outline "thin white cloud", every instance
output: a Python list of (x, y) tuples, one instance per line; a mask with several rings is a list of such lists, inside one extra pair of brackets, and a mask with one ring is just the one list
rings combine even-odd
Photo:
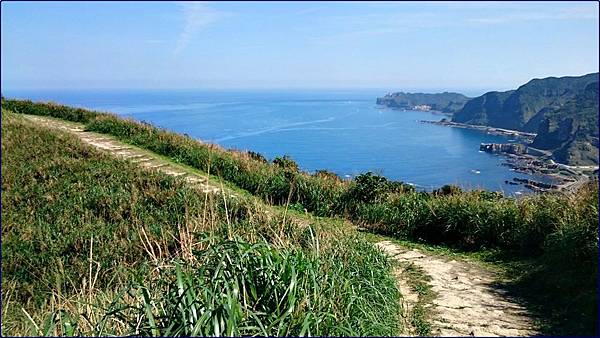
[(197, 32), (221, 18), (222, 13), (209, 7), (206, 2), (185, 2), (178, 4), (180, 5), (184, 21), (184, 27), (178, 38), (174, 53), (176, 55), (180, 54), (189, 44)]
[[(387, 13), (346, 15), (321, 18), (321, 23), (326, 25), (325, 34), (321, 32), (315, 33), (310, 27), (306, 28), (308, 39), (314, 42), (328, 44), (341, 40), (350, 40), (381, 35), (405, 34), (416, 30), (427, 29), (433, 29), (508, 24), (516, 22), (563, 20), (568, 21), (598, 19), (597, 7), (591, 6), (572, 6), (554, 9), (541, 8), (530, 4), (526, 6), (510, 3), (494, 3), (493, 12), (487, 7), (477, 6), (473, 7), (470, 3), (458, 2), (427, 2), (423, 8), (416, 12), (405, 13), (401, 5)], [(459, 5), (465, 10), (460, 12), (440, 10), (439, 5), (445, 5), (443, 9)], [(486, 13), (470, 16), (464, 12), (483, 11)], [(436, 5), (433, 11), (431, 5)]]
[(575, 20), (598, 19), (598, 13), (596, 8), (590, 7), (582, 8), (584, 7), (573, 7), (559, 10), (549, 11), (550, 10), (542, 11), (536, 11), (512, 13), (482, 17), (470, 18), (466, 20), (468, 23), (483, 24), (500, 24), (518, 22), (549, 20)]
[[(351, 40), (382, 35), (389, 35), (410, 33), (413, 30), (449, 27), (458, 25), (455, 19), (448, 15), (444, 16), (437, 13), (422, 12), (412, 13), (409, 15), (399, 12), (393, 12), (384, 14), (366, 14), (335, 16), (330, 16), (325, 18), (321, 18), (321, 22), (328, 28), (322, 30), (327, 33), (310, 31), (307, 35), (308, 39), (314, 42), (326, 44), (341, 40)], [(310, 27), (305, 30), (310, 30)]]

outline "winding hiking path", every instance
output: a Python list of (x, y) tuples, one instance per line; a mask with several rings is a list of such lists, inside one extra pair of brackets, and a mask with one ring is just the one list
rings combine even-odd
[[(494, 273), (472, 262), (452, 260), (442, 256), (430, 255), (416, 249), (407, 249), (388, 241), (382, 241), (376, 244), (393, 260), (414, 264), (431, 277), (430, 285), (437, 296), (429, 306), (433, 308), (432, 334), (442, 336), (529, 336), (537, 334), (530, 316), (526, 309), (511, 299), (507, 293), (493, 284), (498, 279)], [(148, 169), (161, 171), (168, 175), (182, 177), (188, 182), (206, 193), (224, 193), (229, 190), (210, 180), (207, 176), (186, 169), (153, 153), (119, 141), (107, 135), (85, 131), (83, 125), (51, 118), (29, 115), (22, 115), (27, 119), (41, 126), (65, 131), (76, 136), (85, 143), (118, 157), (131, 160)], [(414, 331), (410, 327), (410, 312), (420, 298), (411, 288), (401, 270), (397, 270), (398, 285), (403, 296), (404, 323), (408, 334), (414, 335)], [(236, 196), (228, 191), (231, 197)]]
[(128, 159), (148, 169), (154, 169), (175, 177), (183, 177), (187, 182), (196, 186), (204, 193), (219, 193), (222, 189), (216, 186), (214, 182), (210, 182), (206, 175), (201, 175), (182, 169), (182, 167), (161, 158), (155, 154), (117, 140), (107, 135), (85, 131), (83, 125), (77, 123), (58, 120), (56, 119), (31, 115), (22, 115), (27, 119), (39, 125), (54, 129), (63, 130), (78, 137), (83, 142), (103, 151), (120, 158)]
[[(429, 255), (417, 249), (406, 249), (390, 241), (382, 241), (376, 244), (392, 259), (400, 262), (413, 263), (431, 277), (430, 285), (436, 294), (433, 304), (432, 334), (442, 336), (530, 336), (539, 334), (535, 329), (531, 315), (524, 307), (520, 305), (503, 290), (496, 285), (498, 277), (495, 273), (475, 263), (450, 259), (442, 256)], [(404, 308), (410, 309), (416, 301), (417, 297), (409, 288), (401, 273), (396, 273), (400, 280), (399, 285), (404, 298)]]

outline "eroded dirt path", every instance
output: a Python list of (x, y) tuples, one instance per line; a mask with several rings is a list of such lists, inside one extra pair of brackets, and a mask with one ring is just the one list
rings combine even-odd
[(109, 153), (120, 158), (128, 159), (148, 169), (154, 169), (162, 172), (168, 175), (178, 177), (183, 177), (187, 182), (196, 186), (204, 193), (219, 193), (222, 189), (209, 181), (208, 177), (183, 170), (178, 166), (155, 155), (135, 147), (113, 139), (105, 135), (84, 130), (83, 125), (39, 116), (29, 115), (22, 115), (27, 119), (39, 125), (68, 132), (76, 136), (84, 142), (96, 148)]
[[(429, 283), (436, 294), (433, 304), (432, 334), (442, 336), (530, 336), (538, 334), (535, 328), (530, 313), (496, 285), (498, 277), (495, 273), (475, 263), (464, 261), (453, 260), (449, 258), (427, 254), (417, 249), (406, 249), (390, 241), (382, 241), (376, 244), (392, 259), (401, 262), (412, 263), (421, 268), (432, 279)], [(414, 296), (405, 297), (405, 307), (411, 308), (410, 302), (415, 300)], [(400, 279), (399, 285), (401, 289), (406, 289), (406, 283)], [(402, 290), (404, 295), (410, 295), (410, 291)]]

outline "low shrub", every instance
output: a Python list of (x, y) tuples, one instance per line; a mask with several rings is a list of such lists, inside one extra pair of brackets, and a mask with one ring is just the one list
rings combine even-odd
[[(51, 116), (86, 123), (86, 129), (112, 135), (122, 140), (218, 176), (273, 204), (295, 206), (321, 216), (345, 215), (371, 229), (392, 235), (455, 246), (466, 249), (497, 248), (518, 252), (526, 256), (540, 256), (544, 251), (544, 245), (549, 235), (554, 233), (573, 210), (569, 196), (558, 194), (535, 195), (517, 200), (504, 197), (501, 193), (482, 191), (464, 191), (457, 187), (448, 185), (429, 193), (415, 191), (414, 187), (400, 182), (390, 181), (383, 177), (370, 172), (357, 176), (353, 181), (344, 181), (328, 172), (318, 171), (313, 175), (300, 171), (296, 162), (287, 156), (276, 157), (271, 165), (259, 153), (226, 151), (217, 146), (205, 143), (142, 123), (105, 114), (50, 104), (3, 99), (2, 105), (23, 113)], [(584, 213), (590, 213), (588, 209), (580, 209)]]
[(251, 197), (214, 198), (190, 187), (182, 180), (157, 172), (144, 170), (132, 163), (116, 159), (83, 144), (71, 135), (37, 126), (17, 115), (2, 111), (2, 216), (3, 312), (2, 335), (181, 335), (185, 334), (320, 335), (395, 335), (399, 333), (399, 295), (390, 265), (382, 253), (361, 237), (348, 235), (342, 229), (328, 228), (275, 213)]
[(141, 295), (131, 311), (126, 305), (120, 306), (129, 310), (113, 314), (130, 323), (130, 332), (147, 336), (208, 336), (219, 335), (236, 336), (259, 335), (263, 336), (344, 335), (389, 335), (398, 332), (398, 323), (394, 320), (400, 305), (386, 303), (390, 299), (398, 296), (394, 280), (388, 276), (380, 273), (380, 269), (389, 270), (389, 265), (379, 252), (363, 241), (351, 238), (339, 248), (325, 251), (317, 255), (296, 250), (276, 249), (266, 244), (252, 244), (237, 240), (217, 242), (206, 249), (195, 252), (195, 264), (182, 267), (182, 262), (175, 262), (173, 266), (162, 270), (161, 277), (148, 285), (137, 285), (132, 290), (132, 296)]

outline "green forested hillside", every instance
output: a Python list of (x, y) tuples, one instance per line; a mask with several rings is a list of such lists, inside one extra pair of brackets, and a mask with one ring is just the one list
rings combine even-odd
[(467, 102), (464, 107), (453, 116), (454, 122), (482, 125), (487, 125), (495, 127), (533, 132), (537, 132), (538, 127), (545, 113), (558, 109), (577, 95), (583, 92), (587, 85), (598, 80), (598, 72), (578, 77), (563, 77), (559, 78), (553, 77), (532, 80), (515, 90), (504, 92), (490, 92)]
[(503, 92), (490, 92), (467, 102), (462, 109), (454, 114), (453, 121), (461, 123), (490, 126), (536, 133), (540, 134), (533, 146), (553, 151), (555, 159), (561, 162), (569, 164), (590, 164), (597, 163), (598, 147), (597, 137), (598, 133), (598, 98), (594, 94), (593, 89), (598, 87), (598, 73), (593, 73), (586, 76), (537, 79), (531, 81), (515, 90)]
[(446, 113), (452, 113), (462, 108), (469, 98), (461, 94), (448, 92), (432, 94), (418, 93), (411, 93), (397, 92), (388, 94), (383, 97), (377, 98), (377, 104), (379, 104), (394, 108), (400, 108), (411, 109), (416, 106), (421, 105), (425, 105), (430, 106), (432, 110), (439, 111)]
[(554, 155), (558, 161), (575, 165), (598, 164), (598, 158), (598, 81), (588, 85), (585, 90), (560, 108), (546, 114), (538, 129), (538, 134), (532, 145), (537, 148), (555, 150)]

